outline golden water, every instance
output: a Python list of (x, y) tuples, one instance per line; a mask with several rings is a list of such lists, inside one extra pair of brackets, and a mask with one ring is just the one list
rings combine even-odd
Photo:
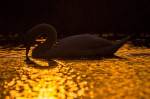
[(49, 62), (42, 60), (35, 60), (30, 57), (33, 62), (28, 62), (24, 61), (25, 59), (25, 50), (22, 48), (17, 48), (13, 49), (0, 47), (0, 99), (72, 99), (76, 98), (81, 99), (92, 99), (90, 98), (97, 99), (150, 99), (150, 49), (143, 47), (135, 47), (129, 44), (125, 44), (116, 54), (122, 58), (104, 58), (97, 60), (90, 59), (62, 60), (53, 60), (58, 63), (56, 64), (53, 62)]

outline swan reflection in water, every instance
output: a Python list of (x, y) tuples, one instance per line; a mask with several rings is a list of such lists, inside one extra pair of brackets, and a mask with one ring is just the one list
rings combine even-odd
[(46, 41), (40, 44), (36, 47), (34, 48), (32, 52), (32, 57), (34, 58), (41, 59), (45, 59), (62, 58), (75, 58), (86, 57), (105, 56), (111, 56), (122, 46), (127, 42), (130, 37), (130, 36), (127, 37), (117, 42), (113, 43), (111, 41), (92, 35), (88, 34), (84, 34), (67, 37), (63, 39), (58, 43), (57, 44), (55, 43), (57, 38), (57, 33), (54, 27), (48, 24), (38, 24), (29, 30), (25, 36), (26, 55), (26, 59), (29, 60), (28, 54), (31, 46), (35, 44), (34, 43), (37, 37), (42, 34), (46, 34), (47, 36), (47, 37)]
[(28, 64), (29, 67), (33, 67), (39, 69), (50, 69), (54, 68), (58, 66), (58, 63), (56, 61), (52, 60), (41, 60), (41, 63), (43, 61), (49, 64), (47, 65), (49, 66), (43, 66), (42, 64), (42, 66), (39, 64), (38, 64), (32, 60), (28, 58), (27, 60), (23, 60), (27, 63), (25, 64)]

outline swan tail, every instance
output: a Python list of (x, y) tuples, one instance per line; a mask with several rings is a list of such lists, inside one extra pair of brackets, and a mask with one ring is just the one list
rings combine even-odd
[(127, 42), (131, 37), (132, 36), (127, 36), (129, 37), (126, 37), (119, 41), (114, 43), (112, 46), (112, 50), (113, 48), (112, 52), (113, 51), (112, 53), (118, 52), (116, 51)]

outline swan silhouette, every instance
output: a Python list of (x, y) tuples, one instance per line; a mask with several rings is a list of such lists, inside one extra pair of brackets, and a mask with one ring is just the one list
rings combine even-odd
[(78, 35), (67, 37), (61, 40), (60, 41), (59, 43), (55, 43), (57, 38), (57, 33), (54, 27), (48, 24), (38, 24), (29, 30), (25, 36), (26, 48), (26, 59), (29, 59), (28, 55), (30, 48), (34, 43), (37, 37), (41, 34), (45, 34), (47, 35), (47, 39), (42, 43), (33, 49), (32, 53), (32, 57), (35, 58), (47, 59), (56, 58), (64, 58), (73, 57), (71, 58), (78, 57), (86, 57), (99, 56), (114, 55), (114, 54), (123, 44), (127, 42), (130, 37), (130, 36), (127, 37), (117, 42), (113, 43), (110, 41), (93, 35), (87, 34)]

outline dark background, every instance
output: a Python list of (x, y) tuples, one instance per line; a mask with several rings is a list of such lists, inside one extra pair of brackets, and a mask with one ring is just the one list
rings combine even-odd
[(100, 34), (105, 33), (109, 33), (113, 34), (114, 37), (116, 37), (120, 34), (127, 35), (133, 35), (132, 37), (136, 38), (140, 38), (149, 39), (147, 35), (149, 35), (150, 29), (150, 24), (149, 20), (150, 16), (150, 0), (1, 0), (0, 3), (0, 34), (2, 34), (2, 37), (8, 37), (8, 34), (12, 34), (12, 35), (17, 33), (20, 37), (24, 35), (27, 31), (29, 29), (35, 25), (41, 23), (47, 23), (53, 25), (56, 29), (58, 33), (58, 37), (64, 37), (77, 34), (90, 33), (98, 33)]

